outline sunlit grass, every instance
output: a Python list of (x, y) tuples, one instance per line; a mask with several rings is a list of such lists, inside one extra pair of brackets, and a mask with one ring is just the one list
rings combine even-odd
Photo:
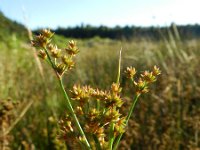
[[(110, 84), (112, 84), (117, 75), (112, 73), (117, 71), (118, 53), (122, 46), (122, 70), (131, 65), (140, 69), (139, 72), (155, 65), (159, 66), (162, 71), (162, 76), (153, 88), (151, 95), (141, 97), (141, 100), (129, 125), (128, 131), (122, 140), (121, 148), (127, 148), (131, 146), (135, 149), (194, 149), (200, 147), (199, 134), (199, 119), (200, 79), (199, 81), (200, 73), (199, 69), (200, 57), (200, 44), (199, 39), (180, 41), (174, 36), (166, 37), (160, 41), (143, 40), (121, 41), (106, 39), (95, 38), (86, 40), (76, 39), (81, 50), (80, 54), (76, 59), (76, 65), (71, 74), (64, 75), (64, 81), (66, 88), (71, 89), (74, 83), (85, 85), (89, 84), (93, 86), (108, 89)], [(12, 147), (12, 149), (31, 147), (38, 149), (50, 149), (48, 148), (57, 149), (65, 148), (62, 143), (57, 140), (58, 130), (57, 126), (54, 121), (59, 119), (62, 114), (65, 113), (64, 108), (66, 107), (65, 102), (62, 96), (58, 94), (59, 88), (51, 71), (43, 64), (43, 70), (48, 79), (44, 82), (40, 74), (29, 44), (15, 37), (10, 37), (7, 42), (0, 42), (0, 100), (10, 98), (14, 101), (20, 102), (13, 111), (13, 118), (9, 125), (18, 117), (21, 111), (30, 101), (34, 102), (31, 107), (15, 127), (8, 133), (15, 138), (8, 139), (8, 147)], [(71, 40), (58, 37), (55, 40), (60, 47), (66, 46), (66, 41)], [(121, 80), (128, 92), (131, 87), (123, 76)], [(131, 90), (126, 94), (131, 95)]]

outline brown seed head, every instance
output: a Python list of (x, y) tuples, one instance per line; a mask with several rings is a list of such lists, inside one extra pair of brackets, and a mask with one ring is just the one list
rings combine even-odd
[(76, 86), (78, 85), (74, 85), (73, 88), (73, 90), (71, 90), (72, 95), (72, 99), (74, 100), (78, 100), (79, 101), (81, 106), (85, 104), (88, 100), (90, 96), (90, 94), (85, 91), (85, 87), (80, 87), (80, 85)]
[(119, 120), (119, 118), (121, 115), (118, 110), (114, 109), (110, 109), (110, 110), (106, 112), (105, 117), (105, 121), (104, 119), (105, 123), (106, 124), (112, 122), (117, 122), (115, 121)]
[(105, 98), (105, 105), (107, 108), (120, 107), (122, 106), (123, 102), (123, 101), (120, 96), (115, 94), (110, 94), (110, 93), (106, 95)]
[(47, 57), (47, 56), (44, 50), (40, 50), (38, 53), (38, 57), (40, 57), (42, 59), (46, 59)]
[(121, 118), (116, 122), (115, 127), (115, 133), (116, 137), (119, 133), (124, 133), (125, 131), (125, 125), (126, 127), (125, 121), (126, 123), (126, 117), (123, 117)]
[(132, 79), (133, 79), (136, 73), (136, 72), (135, 68), (131, 67), (127, 67), (125, 71), (126, 77)]
[(56, 71), (59, 75), (63, 75), (64, 71), (65, 73), (66, 65), (61, 63), (59, 64), (57, 64), (56, 67)]
[(50, 43), (50, 44), (47, 45), (47, 48), (50, 52), (54, 50), (55, 49), (57, 49), (57, 46)]
[(148, 83), (151, 83), (156, 81), (156, 77), (154, 76), (152, 72), (144, 71), (143, 75), (142, 73), (141, 75), (142, 79)]
[(45, 48), (46, 46), (49, 42), (49, 40), (44, 36), (40, 34), (41, 35), (36, 36), (34, 40), (31, 41), (32, 45), (32, 46), (41, 48)]
[(100, 127), (100, 123), (95, 121), (93, 122), (86, 123), (84, 128), (85, 132), (95, 134), (98, 130)]
[(75, 43), (72, 39), (72, 41), (69, 41), (68, 45), (69, 46), (65, 49), (68, 54), (72, 56), (76, 55), (79, 51), (77, 46), (76, 45), (76, 41)]
[(76, 114), (79, 115), (79, 116), (84, 114), (83, 109), (82, 111), (82, 107), (78, 106), (76, 108)]
[(113, 83), (111, 87), (111, 89), (114, 95), (115, 94), (119, 94), (121, 92), (122, 88), (121, 89), (120, 84), (116, 83)]
[(138, 94), (138, 95), (143, 93), (147, 93), (149, 90), (146, 82), (144, 81), (140, 78), (139, 78), (138, 82), (135, 82), (134, 80), (134, 84), (136, 87), (136, 94)]
[(68, 69), (69, 69), (73, 68), (74, 64), (75, 64), (72, 58), (73, 57), (71, 57), (64, 55), (62, 58), (63, 63), (66, 64)]
[(50, 38), (55, 34), (51, 32), (50, 29), (45, 29), (43, 30), (42, 31), (42, 35), (47, 38)]
[(68, 45), (72, 48), (74, 48), (76, 46), (76, 42), (74, 40), (70, 40), (72, 41), (69, 41)]
[(97, 109), (93, 108), (92, 111), (91, 109), (87, 116), (87, 119), (91, 122), (99, 118), (100, 113)]
[(154, 76), (160, 75), (161, 73), (160, 69), (156, 66), (154, 66), (152, 73)]
[(92, 96), (97, 99), (105, 100), (106, 98), (107, 93), (103, 91), (98, 89), (94, 89), (92, 93)]
[(57, 58), (59, 58), (61, 55), (61, 49), (58, 49), (56, 45), (54, 48), (54, 49), (51, 50), (51, 53), (52, 57)]

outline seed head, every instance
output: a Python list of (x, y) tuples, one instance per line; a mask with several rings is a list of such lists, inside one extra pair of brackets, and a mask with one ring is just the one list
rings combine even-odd
[(41, 48), (45, 48), (46, 46), (49, 42), (49, 40), (44, 36), (40, 34), (41, 35), (36, 36), (34, 40), (31, 41), (32, 45), (32, 46)]
[(69, 40), (68, 47), (65, 49), (68, 54), (72, 56), (76, 55), (79, 51), (76, 45), (76, 42), (72, 40), (70, 42)]
[(120, 107), (122, 106), (123, 102), (123, 101), (119, 95), (114, 94), (114, 95), (109, 93), (109, 94), (106, 95), (105, 98), (106, 96), (105, 101), (105, 105), (107, 108)]
[(101, 91), (103, 90), (95, 89), (94, 91), (93, 89), (92, 96), (93, 97), (97, 99), (105, 100), (106, 98), (107, 92)]
[(115, 94), (119, 94), (121, 92), (122, 88), (121, 89), (120, 84), (116, 83), (113, 83), (111, 87), (112, 93)]
[(74, 85), (73, 88), (73, 90), (71, 90), (72, 95), (72, 99), (75, 100), (79, 101), (81, 106), (83, 106), (88, 100), (90, 96), (90, 94), (85, 90), (88, 88), (84, 87), (80, 87), (80, 85), (76, 86), (78, 85)]
[(51, 32), (50, 29), (45, 29), (43, 30), (42, 31), (42, 35), (47, 38), (50, 38), (55, 34)]
[(56, 68), (56, 72), (60, 75), (64, 75), (62, 74), (64, 73), (66, 68), (65, 64), (59, 63), (61, 64), (57, 64), (55, 70)]
[(160, 69), (156, 66), (154, 66), (152, 73), (154, 76), (160, 75), (161, 73)]
[(125, 128), (126, 124), (125, 125), (126, 119), (127, 118), (123, 117), (121, 118), (116, 122), (115, 127), (115, 133), (116, 137), (119, 133), (124, 133), (125, 132)]
[(76, 42), (74, 40), (70, 40), (72, 41), (68, 41), (70, 42), (68, 43), (71, 48), (74, 48), (76, 46)]
[(40, 50), (38, 53), (38, 57), (40, 57), (42, 59), (46, 59), (47, 57), (47, 56), (44, 50)]
[(91, 109), (87, 116), (87, 119), (91, 122), (97, 119), (98, 119), (98, 118), (100, 114), (100, 113), (97, 109), (93, 108), (92, 111)]
[(72, 122), (69, 116), (67, 114), (64, 118), (59, 121), (59, 123), (61, 127), (62, 131), (66, 132), (65, 133), (71, 132), (75, 131), (74, 130), (72, 126)]
[(47, 48), (50, 52), (54, 50), (55, 49), (57, 49), (57, 46), (50, 43), (50, 44), (47, 45)]
[(134, 80), (134, 84), (136, 87), (136, 94), (138, 94), (138, 95), (143, 93), (147, 93), (149, 90), (146, 82), (144, 81), (140, 78), (139, 78), (138, 82), (135, 82)]
[(136, 72), (135, 68), (131, 67), (127, 67), (125, 71), (126, 77), (130, 79), (133, 79), (136, 73)]
[(78, 106), (76, 108), (76, 114), (79, 115), (79, 116), (84, 114), (83, 109), (82, 111), (82, 107)]
[(57, 58), (59, 58), (61, 55), (61, 49), (57, 49), (57, 46), (55, 46), (54, 49), (51, 50), (51, 53), (52, 57)]
[(97, 131), (96, 132), (97, 137), (100, 138), (102, 139), (100, 140), (104, 140), (101, 138), (105, 137), (104, 128), (103, 127), (99, 127)]
[(142, 73), (141, 75), (142, 79), (148, 83), (151, 83), (156, 81), (156, 77), (154, 76), (152, 72), (144, 71), (143, 75)]
[(105, 115), (105, 124), (112, 122), (117, 122), (115, 121), (119, 120), (119, 118), (121, 115), (118, 110), (114, 109), (111, 109), (107, 111)]
[(97, 122), (90, 122), (84, 125), (86, 126), (84, 128), (85, 132), (95, 134), (100, 127), (99, 125), (101, 125)]
[(64, 55), (62, 58), (63, 63), (66, 64), (68, 69), (69, 69), (73, 68), (74, 64), (75, 64), (73, 60), (72, 61), (72, 57), (71, 57)]

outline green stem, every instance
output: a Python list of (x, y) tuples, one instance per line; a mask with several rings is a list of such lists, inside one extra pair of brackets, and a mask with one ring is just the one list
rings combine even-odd
[(46, 48), (44, 48), (45, 52), (50, 63), (53, 69), (55, 70), (56, 67), (51, 58)]
[(89, 150), (91, 150), (91, 147), (88, 141), (82, 128), (76, 115), (72, 106), (69, 98), (65, 90), (61, 76), (56, 72), (56, 66), (54, 62), (52, 60), (46, 48), (44, 48), (45, 52), (50, 63), (55, 72), (57, 77), (58, 77), (60, 88), (61, 86), (62, 91), (64, 96), (67, 101), (67, 106), (68, 110), (71, 115), (71, 116), (74, 120), (77, 127), (81, 135), (85, 140), (85, 143), (88, 149)]
[(100, 100), (98, 98), (97, 101), (96, 108), (98, 112), (100, 109)]
[[(109, 149), (112, 150), (114, 139), (115, 139), (114, 134), (115, 123), (113, 122), (111, 122), (111, 124), (109, 134)], [(121, 64), (121, 53), (122, 49), (121, 47), (119, 54), (118, 68), (117, 77), (116, 83), (119, 84), (120, 78)]]
[(59, 78), (59, 83), (62, 90), (64, 96), (67, 101), (68, 108), (69, 112), (71, 115), (71, 116), (74, 120), (79, 131), (81, 135), (85, 140), (87, 148), (90, 150), (91, 150), (91, 147), (88, 141), (82, 128), (74, 111), (69, 98), (64, 88), (63, 83), (61, 78)]
[(112, 148), (114, 140), (114, 129), (115, 125), (114, 122), (111, 122), (109, 134), (109, 149), (112, 150)]
[(98, 150), (102, 150), (101, 147), (100, 143), (98, 139), (95, 135), (93, 135), (93, 139), (94, 139), (96, 145), (96, 149)]
[[(127, 126), (129, 120), (133, 112), (137, 102), (140, 95), (141, 94), (139, 94), (135, 96), (132, 104), (127, 117), (126, 118), (125, 125)], [(113, 149), (113, 150), (117, 150), (117, 148), (122, 137), (123, 133), (121, 133), (118, 137), (116, 141), (116, 143)]]

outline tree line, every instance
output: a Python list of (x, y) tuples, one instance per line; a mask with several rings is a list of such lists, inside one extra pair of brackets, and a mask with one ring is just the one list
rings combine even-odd
[[(97, 27), (88, 25), (82, 25), (74, 27), (62, 28), (60, 27), (54, 30), (53, 30), (56, 34), (61, 35), (66, 37), (79, 38), (91, 38), (97, 36), (102, 38), (121, 39), (148, 38), (152, 39), (159, 40), (161, 36), (165, 36), (169, 34), (169, 32), (175, 33), (180, 35), (180, 37), (184, 39), (193, 38), (199, 38), (200, 36), (200, 25), (197, 24), (193, 25), (175, 25), (173, 22), (170, 26), (166, 27), (147, 27), (127, 26), (122, 27), (118, 26), (114, 27), (101, 26)], [(38, 32), (38, 30), (34, 32)]]

